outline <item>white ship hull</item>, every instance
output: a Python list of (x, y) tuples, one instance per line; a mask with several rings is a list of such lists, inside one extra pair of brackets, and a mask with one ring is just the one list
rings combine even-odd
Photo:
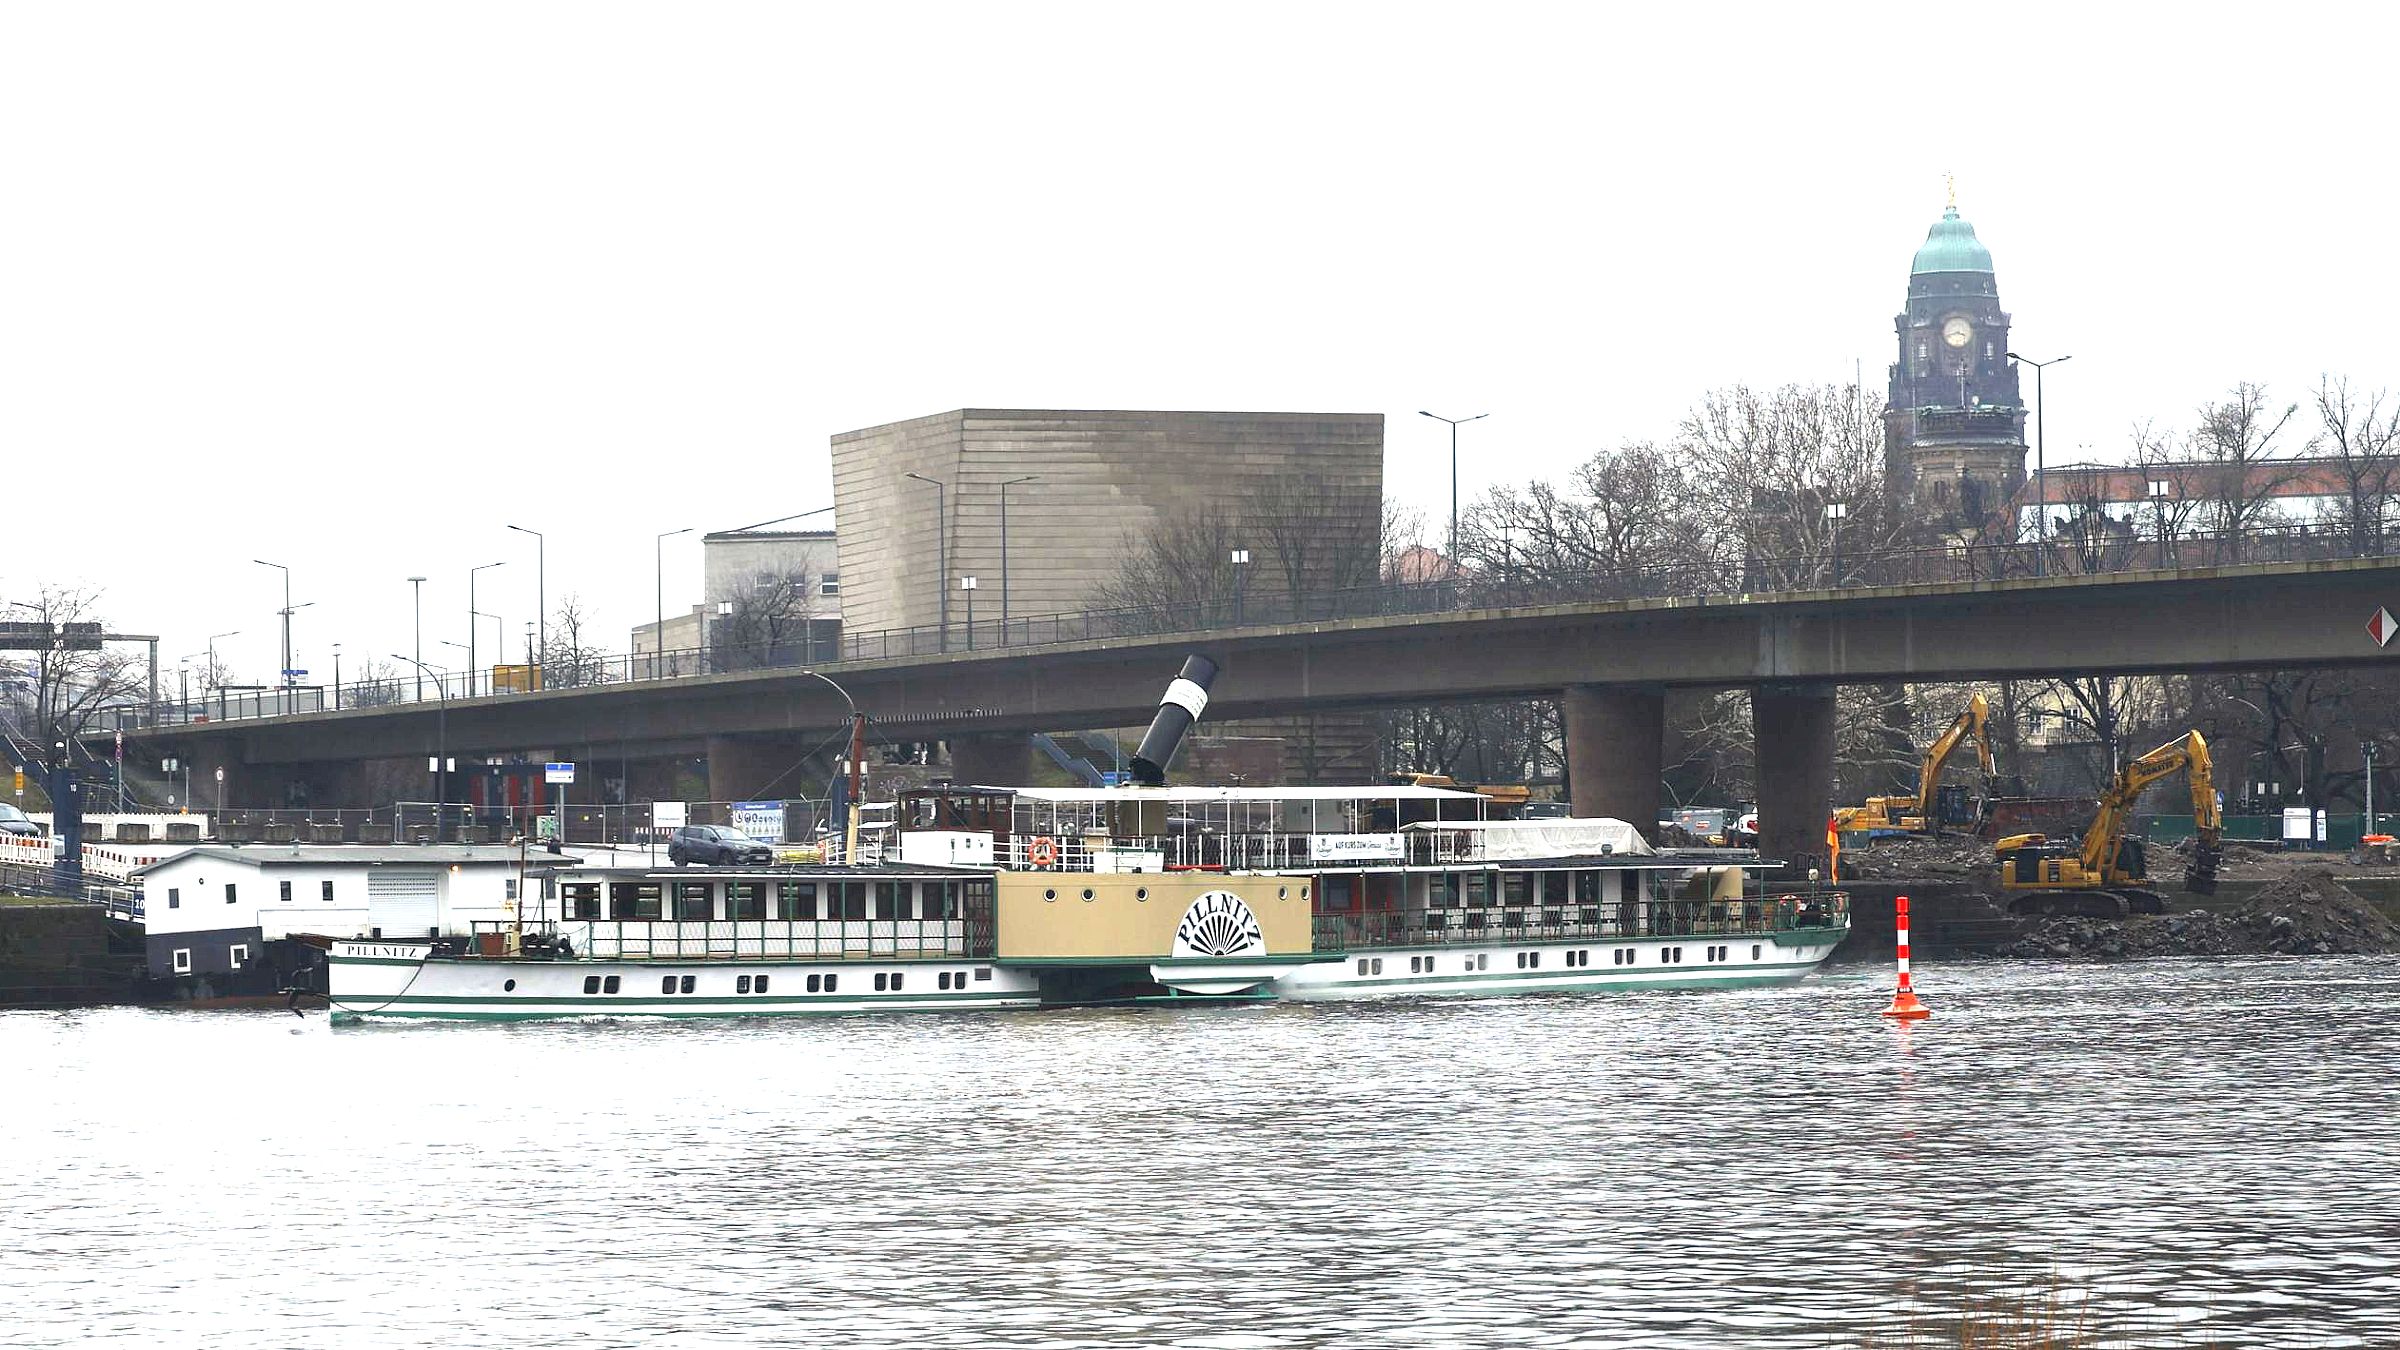
[(1277, 997), (1297, 1001), (1327, 1001), (1672, 988), (1722, 988), (1790, 983), (1812, 974), (1838, 943), (1846, 930), (1825, 928), (1774, 933), (1590, 939), (1352, 950), (1341, 959), (1310, 963), (1286, 974), (1272, 986)]

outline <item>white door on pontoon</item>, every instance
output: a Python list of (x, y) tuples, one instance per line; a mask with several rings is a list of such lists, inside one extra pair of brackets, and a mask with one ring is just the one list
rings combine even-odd
[(385, 938), (422, 937), (432, 933), (438, 922), (438, 871), (429, 869), (378, 868), (369, 871), (368, 884), (370, 926)]

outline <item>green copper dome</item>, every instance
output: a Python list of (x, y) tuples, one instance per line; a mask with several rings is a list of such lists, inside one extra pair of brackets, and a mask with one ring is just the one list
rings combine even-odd
[(1994, 269), (1989, 250), (1979, 242), (1971, 225), (1962, 219), (1954, 205), (1945, 210), (1944, 216), (1929, 229), (1927, 240), (1915, 254), (1910, 275), (1967, 272), (1993, 273)]

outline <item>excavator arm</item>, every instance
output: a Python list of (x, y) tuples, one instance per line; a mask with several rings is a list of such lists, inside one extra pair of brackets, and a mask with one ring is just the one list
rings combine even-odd
[(1940, 778), (1948, 760), (1964, 740), (1972, 739), (1977, 749), (1979, 765), (1988, 780), (1994, 773), (1994, 761), (1986, 730), (1989, 713), (1988, 701), (1978, 692), (1953, 721), (1950, 727), (1930, 745), (1922, 761), (1920, 781), (1915, 808), (1930, 822), (1935, 809)]
[(2098, 812), (2081, 845), (2081, 863), (2087, 874), (2099, 875), (2112, 870), (2116, 852), (2137, 802), (2149, 786), (2180, 771), (2187, 774), (2197, 835), (2193, 859), (2185, 878), (2186, 889), (2203, 892), (2213, 891), (2223, 827), (2213, 784), (2213, 767), (2204, 738), (2195, 730), (2126, 764), (2099, 802)]

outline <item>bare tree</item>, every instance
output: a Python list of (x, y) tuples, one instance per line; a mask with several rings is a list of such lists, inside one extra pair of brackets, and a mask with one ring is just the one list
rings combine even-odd
[(344, 697), (348, 706), (364, 708), (396, 705), (402, 701), (404, 684), (397, 665), (371, 655), (364, 663), (356, 680), (345, 690)]
[[(1707, 535), (1687, 505), (1695, 486), (1676, 455), (1645, 441), (1591, 455), (1561, 483), (1537, 481), (1524, 487), (1497, 487), (1462, 518), (1459, 545), (1462, 564), (1527, 594), (1603, 596), (1641, 591), (1639, 577), (1707, 561)], [(1614, 578), (1624, 578), (1630, 585), (1611, 587)]]
[[(1916, 521), (1888, 484), (1882, 461), (1882, 431), (1876, 403), (1855, 386), (1788, 386), (1767, 394), (1741, 386), (1711, 393), (1683, 420), (1674, 451), (1690, 468), (1690, 487), (1685, 510), (1703, 526), (1718, 565), (1742, 578), (1741, 589), (1788, 589), (1841, 583), (1858, 577), (1865, 558), (1908, 540)], [(1841, 563), (1833, 563), (1838, 541)]]
[(708, 631), (712, 668), (721, 671), (755, 669), (802, 663), (815, 658), (809, 648), (815, 596), (804, 575), (763, 578), (740, 583)]
[[(44, 650), (18, 654), (0, 665), (8, 690), (13, 734), (46, 757), (57, 744), (77, 745), (104, 708), (144, 702), (148, 691), (147, 664), (128, 648), (73, 647), (63, 638)], [(44, 585), (33, 606), (60, 633), (70, 625), (91, 624), (104, 628), (97, 615), (98, 591)]]
[(2384, 389), (2355, 394), (2346, 378), (2322, 377), (2314, 398), (2321, 426), (2319, 444), (2339, 478), (2344, 495), (2341, 524), (2351, 544), (2354, 556), (2370, 556), (2382, 552), (2386, 510), (2400, 486), (2400, 400), (2389, 399)]
[(570, 592), (561, 598), (547, 627), (542, 663), (544, 687), (555, 688), (585, 687), (611, 682), (612, 664), (605, 648), (593, 644), (588, 636), (589, 620), (579, 596)]
[(2200, 517), (2204, 527), (2227, 535), (2225, 561), (2240, 562), (2244, 538), (2277, 515), (2276, 496), (2303, 473), (2306, 467), (2280, 455), (2282, 438), (2297, 411), (2297, 404), (2271, 405), (2263, 385), (2242, 381), (2224, 399), (2200, 408), (2198, 425), (2185, 440), (2182, 473), (2201, 506)]

